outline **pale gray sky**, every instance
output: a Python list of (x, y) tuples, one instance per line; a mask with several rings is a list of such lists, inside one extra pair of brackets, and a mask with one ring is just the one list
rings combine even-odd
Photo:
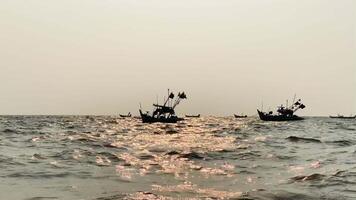
[(230, 115), (238, 113), (256, 114), (255, 110), (264, 100), (265, 108), (274, 107), (296, 94), (303, 99), (307, 107), (299, 115), (326, 115), (339, 113), (346, 114), (356, 113), (356, 1), (350, 0), (85, 0), (0, 0), (0, 114), (100, 114), (137, 113), (139, 101), (147, 109), (151, 110), (151, 103), (156, 102), (156, 94), (162, 100), (167, 88), (186, 91), (188, 98), (178, 109), (179, 113), (196, 113), (218, 115)]

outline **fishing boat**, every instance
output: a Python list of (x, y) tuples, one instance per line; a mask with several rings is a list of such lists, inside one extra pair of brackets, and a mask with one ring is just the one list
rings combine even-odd
[(199, 118), (200, 116), (200, 114), (196, 114), (198, 115), (185, 115), (185, 117), (190, 118)]
[(237, 118), (247, 118), (247, 115), (240, 115), (234, 114), (234, 117)]
[(123, 118), (127, 118), (132, 116), (130, 112), (126, 115), (119, 114), (119, 116)]
[(298, 116), (294, 114), (294, 113), (300, 109), (304, 109), (305, 107), (305, 105), (301, 103), (301, 99), (298, 99), (300, 100), (294, 102), (291, 106), (288, 107), (288, 100), (286, 107), (282, 105), (278, 107), (277, 112), (275, 115), (272, 111), (266, 112), (261, 111), (257, 109), (258, 114), (261, 120), (266, 121), (290, 121), (303, 120), (304, 118)]
[(330, 118), (345, 119), (355, 119), (356, 118), (356, 114), (355, 116), (348, 116), (338, 115), (336, 116), (329, 116)]
[(139, 111), (143, 123), (153, 123), (157, 122), (166, 123), (176, 123), (179, 121), (184, 120), (184, 119), (177, 116), (176, 117), (175, 110), (176, 106), (180, 103), (182, 99), (186, 99), (187, 98), (185, 93), (184, 92), (180, 93), (180, 91), (175, 99), (175, 97), (174, 93), (170, 93), (168, 89), (168, 96), (163, 105), (155, 104), (153, 104), (154, 108), (154, 110), (151, 115), (149, 112), (144, 113), (140, 107)]

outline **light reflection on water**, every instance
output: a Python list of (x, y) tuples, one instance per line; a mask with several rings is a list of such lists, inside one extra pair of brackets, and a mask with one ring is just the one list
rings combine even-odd
[(356, 199), (356, 167), (355, 162), (356, 124), (355, 120), (342, 120), (323, 118), (308, 118), (304, 121), (296, 122), (263, 122), (253, 117), (245, 119), (237, 119), (230, 117), (214, 117), (192, 118), (177, 124), (142, 124), (137, 118), (121, 119), (117, 117), (96, 116), (4, 116), (0, 118), (0, 167), (0, 192), (0, 199), (203, 199), (208, 198), (219, 199)]

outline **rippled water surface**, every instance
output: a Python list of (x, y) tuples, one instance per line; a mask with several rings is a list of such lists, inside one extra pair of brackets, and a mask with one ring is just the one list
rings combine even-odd
[(81, 199), (100, 200), (123, 199), (259, 199), (267, 200), (298, 199), (356, 199), (356, 120), (346, 120), (323, 118), (308, 118), (304, 121), (292, 122), (263, 122), (253, 117), (245, 119), (235, 119), (231, 117), (206, 117), (186, 120), (177, 124), (142, 124), (138, 119), (103, 116), (1, 116), (0, 121), (0, 199), (20, 199), (33, 200), (56, 199)]

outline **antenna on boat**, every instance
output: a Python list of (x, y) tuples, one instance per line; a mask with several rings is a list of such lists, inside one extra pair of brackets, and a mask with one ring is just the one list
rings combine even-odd
[[(167, 99), (163, 100), (165, 101), (163, 106), (166, 106), (168, 102), (169, 104), (168, 100), (169, 102), (169, 95), (170, 97), (169, 90), (168, 88), (168, 94)], [(165, 97), (164, 96), (164, 98), (165, 98)]]
[(140, 101), (139, 105), (141, 110), (142, 110), (142, 106)]
[(168, 87), (167, 92), (168, 90), (167, 94), (168, 106), (169, 108), (170, 104), (169, 100), (170, 98), (169, 99), (170, 93), (170, 89)]
[(288, 108), (288, 98), (286, 101), (286, 108)]
[(261, 102), (261, 111), (263, 111), (263, 99)]

